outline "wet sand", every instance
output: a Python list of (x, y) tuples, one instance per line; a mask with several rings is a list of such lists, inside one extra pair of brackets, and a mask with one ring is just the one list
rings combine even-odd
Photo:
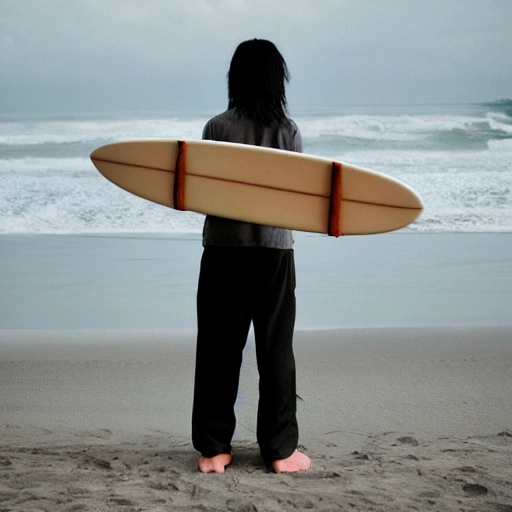
[(234, 443), (234, 462), (222, 476), (197, 473), (197, 457), (189, 439), (194, 359), (194, 305), (197, 267), (201, 250), (197, 237), (0, 236), (0, 511), (284, 511), (288, 510), (441, 511), (512, 511), (512, 323), (510, 318), (512, 253), (510, 235), (396, 235), (340, 240), (300, 235), (296, 244), (299, 309), (295, 342), (298, 373), (300, 444), (313, 461), (313, 470), (295, 475), (273, 475), (262, 463), (255, 440), (257, 377), (252, 334), (246, 349), (236, 413), (238, 420)]

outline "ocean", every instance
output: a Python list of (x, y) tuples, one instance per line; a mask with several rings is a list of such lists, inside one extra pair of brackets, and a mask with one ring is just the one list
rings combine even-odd
[[(297, 123), (303, 136), (304, 152), (373, 169), (403, 181), (417, 191), (423, 199), (425, 210), (421, 217), (403, 231), (410, 232), (512, 232), (512, 99), (494, 102), (464, 105), (324, 107), (291, 106), (290, 115)], [(30, 115), (0, 114), (0, 234), (162, 233), (200, 233), (204, 217), (195, 213), (174, 211), (133, 196), (112, 185), (97, 172), (89, 159), (89, 154), (97, 147), (110, 142), (137, 139), (170, 138), (199, 139), (206, 120), (219, 111), (177, 113), (172, 112), (92, 113)]]

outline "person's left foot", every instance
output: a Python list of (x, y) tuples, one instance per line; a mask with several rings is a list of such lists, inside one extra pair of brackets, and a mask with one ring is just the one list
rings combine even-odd
[(272, 464), (273, 469), (276, 473), (291, 472), (295, 472), (309, 470), (311, 467), (311, 462), (310, 458), (301, 452), (296, 449), (292, 454), (292, 455), (285, 459), (276, 460)]
[(224, 473), (227, 466), (231, 463), (233, 458), (231, 454), (220, 454), (213, 457), (208, 457), (200, 456), (198, 463), (198, 468), (200, 472), (205, 473)]

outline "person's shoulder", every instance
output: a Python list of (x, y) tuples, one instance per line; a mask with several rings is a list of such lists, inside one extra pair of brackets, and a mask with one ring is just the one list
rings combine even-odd
[(292, 133), (296, 133), (300, 131), (299, 130), (298, 126), (295, 121), (291, 118), (287, 117), (286, 119), (290, 130)]
[(288, 117), (284, 117), (282, 120), (272, 125), (272, 129), (276, 130), (282, 134), (287, 134), (293, 137), (294, 136), (300, 133), (298, 126), (292, 118)]
[(202, 137), (204, 139), (215, 140), (216, 134), (219, 130), (219, 128), (224, 124), (222, 121), (222, 117), (224, 113), (216, 115), (207, 120), (203, 128)]
[(220, 140), (224, 140), (226, 130), (228, 130), (230, 126), (232, 126), (235, 121), (235, 116), (231, 110), (227, 110), (223, 112), (214, 116), (207, 121), (204, 127), (203, 132), (203, 139)]
[(236, 117), (232, 109), (229, 109), (225, 111), (214, 116), (207, 121), (207, 124), (214, 125), (220, 125), (225, 124), (229, 122), (232, 122)]
[(285, 149), (291, 150), (293, 151), (302, 152), (303, 148), (302, 141), (302, 137), (299, 129), (297, 125), (293, 119), (287, 117), (280, 127), (281, 133), (285, 140)]

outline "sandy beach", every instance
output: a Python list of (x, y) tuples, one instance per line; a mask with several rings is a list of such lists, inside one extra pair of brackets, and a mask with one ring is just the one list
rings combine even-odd
[[(246, 350), (237, 406), (238, 423), (234, 441), (234, 462), (223, 475), (201, 475), (196, 468), (198, 455), (189, 442), (194, 353), (193, 306), (197, 263), (201, 253), (195, 237), (176, 239), (137, 237), (0, 237), (1, 320), (0, 339), (0, 511), (289, 511), (293, 510), (430, 511), (512, 511), (512, 323), (510, 319), (511, 235), (403, 235), (353, 239), (344, 243), (342, 253), (330, 240), (305, 237), (297, 240), (299, 318), (295, 342), (298, 373), (300, 444), (313, 461), (313, 470), (295, 475), (273, 475), (262, 463), (255, 440), (257, 377), (252, 334)], [(340, 256), (348, 271), (340, 271)], [(165, 287), (168, 274), (174, 287)]]

